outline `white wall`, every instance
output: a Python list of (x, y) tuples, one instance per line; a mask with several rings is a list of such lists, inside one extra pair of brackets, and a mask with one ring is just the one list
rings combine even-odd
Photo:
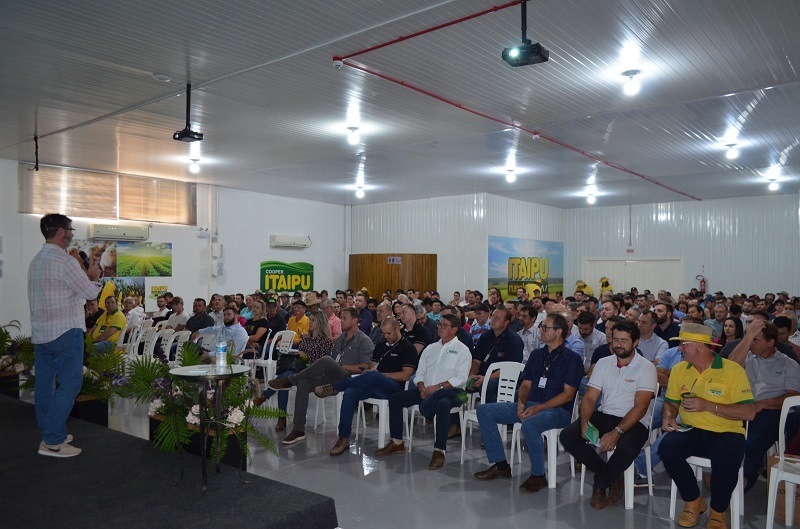
[[(572, 284), (580, 277), (582, 260), (586, 258), (643, 259), (683, 258), (683, 292), (698, 285), (696, 275), (705, 275), (710, 292), (721, 290), (730, 294), (743, 291), (748, 294), (786, 290), (793, 294), (800, 294), (800, 278), (794, 270), (800, 258), (800, 219), (798, 215), (798, 194), (639, 205), (627, 207), (585, 208), (565, 211), (564, 219), (566, 284)], [(593, 286), (599, 278), (581, 278)], [(633, 254), (626, 253), (630, 239)]]
[(471, 194), (458, 196), (352, 207), (352, 253), (382, 253), (401, 252), (438, 254), (438, 290), (443, 293), (470, 288), (485, 288), (487, 281), (487, 240), (489, 235), (554, 241), (565, 243), (565, 290), (569, 291), (577, 279), (584, 279), (595, 288), (598, 278), (581, 278), (583, 259), (681, 259), (683, 273), (681, 291), (698, 285), (695, 276), (701, 274), (707, 277), (709, 291), (760, 293), (787, 289), (791, 294), (800, 294), (800, 276), (793, 271), (800, 259), (800, 200), (797, 195), (786, 195), (611, 207), (601, 207), (564, 210), (486, 194)]
[(351, 253), (438, 253), (437, 289), (446, 297), (456, 290), (479, 289), (485, 293), (488, 277), (488, 235), (524, 238), (562, 242), (562, 210), (546, 206), (521, 202), (492, 195), (482, 193), (476, 194), (360, 206), (353, 206), (351, 225)]
[[(315, 288), (335, 289), (345, 285), (345, 207), (214, 187), (198, 185), (198, 225), (218, 231), (224, 251), (224, 271), (220, 277), (212, 277), (210, 273), (210, 239), (197, 239), (197, 227), (155, 223), (151, 228), (149, 241), (173, 242), (173, 277), (163, 281), (173, 293), (189, 300), (199, 296), (207, 299), (212, 292), (226, 293), (249, 292), (259, 288), (260, 262), (264, 260), (305, 261), (315, 265)], [(0, 159), (0, 235), (2, 242), (3, 275), (0, 279), (0, 325), (14, 319), (22, 321), (25, 332), (29, 332), (29, 311), (27, 299), (27, 268), (30, 261), (43, 245), (43, 239), (38, 227), (40, 216), (17, 214), (17, 162)], [(313, 242), (311, 248), (300, 250), (274, 250), (269, 248), (269, 234), (310, 235)], [(86, 238), (88, 224), (95, 222), (112, 223), (111, 221), (74, 218), (75, 238)]]

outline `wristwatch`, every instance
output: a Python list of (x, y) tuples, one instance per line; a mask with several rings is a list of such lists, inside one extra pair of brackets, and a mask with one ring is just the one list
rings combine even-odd
[(444, 389), (444, 383), (439, 383), (438, 385), (440, 389)]
[(622, 435), (626, 432), (623, 429), (617, 426), (615, 429), (618, 433), (620, 435)]

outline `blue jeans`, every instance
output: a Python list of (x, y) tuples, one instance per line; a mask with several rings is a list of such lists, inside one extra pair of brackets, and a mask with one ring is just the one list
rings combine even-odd
[(94, 353), (97, 354), (105, 353), (109, 352), (113, 350), (115, 346), (115, 342), (112, 342), (108, 340), (104, 340), (102, 341), (98, 341), (93, 344), (94, 348)]
[[(526, 443), (531, 464), (531, 476), (545, 476), (544, 443), (542, 437), (542, 433), (548, 430), (566, 427), (569, 423), (572, 415), (563, 408), (550, 408), (522, 421), (521, 434)], [(492, 464), (506, 460), (505, 453), (499, 430), (498, 425), (512, 424), (520, 422), (517, 412), (517, 402), (483, 404), (477, 408), (477, 415), (488, 461)], [(540, 403), (533, 401), (526, 401), (526, 408)], [(554, 450), (558, 448), (553, 446), (548, 448)]]
[(694, 472), (686, 460), (690, 456), (710, 458), (712, 474), (711, 508), (718, 512), (724, 512), (729, 508), (730, 499), (738, 480), (738, 470), (744, 458), (746, 441), (744, 435), (730, 432), (720, 433), (695, 428), (685, 432), (669, 432), (661, 437), (658, 453), (670, 477), (675, 483), (683, 500), (687, 502), (696, 500), (700, 494)]
[(781, 410), (766, 409), (757, 413), (754, 420), (750, 422), (747, 436), (743, 472), (743, 476), (747, 481), (746, 492), (756, 484), (766, 451), (778, 440)]
[(339, 437), (349, 437), (351, 433), (353, 416), (358, 402), (369, 398), (386, 399), (403, 389), (402, 384), (375, 370), (364, 371), (360, 376), (337, 381), (333, 385), (337, 391), (344, 392), (340, 412), (340, 419), (338, 427)]
[(413, 387), (409, 390), (396, 392), (389, 397), (390, 427), (391, 438), (399, 440), (403, 439), (403, 408), (419, 405), (421, 414), (428, 418), (435, 418), (435, 435), (434, 448), (444, 451), (446, 447), (448, 430), (450, 423), (450, 412), (451, 408), (462, 405), (464, 392), (459, 389), (443, 389), (435, 392), (423, 400), (417, 387)]
[[(277, 392), (278, 396), (278, 408), (283, 411), (287, 411), (288, 405), (289, 395), (290, 391), (276, 391), (268, 387), (262, 392), (263, 396), (268, 399)], [(297, 373), (295, 371), (287, 370), (280, 374), (276, 375), (276, 379), (286, 378)]]
[[(75, 398), (81, 390), (83, 379), (84, 332), (76, 328), (66, 332), (51, 342), (35, 345), (35, 403), (37, 422), (42, 432), (42, 439), (46, 444), (57, 445), (63, 442), (67, 436), (66, 421), (74, 404)], [(59, 385), (56, 389), (56, 377)]]

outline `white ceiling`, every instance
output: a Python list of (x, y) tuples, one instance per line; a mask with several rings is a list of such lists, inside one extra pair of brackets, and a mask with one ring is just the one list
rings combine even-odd
[[(528, 36), (551, 50), (550, 62), (513, 69), (500, 59), (502, 48), (520, 43), (520, 6), (513, 6), (353, 57), (339, 70), (331, 60), (491, 8), (494, 0), (362, 0), (297, 2), (244, 0), (140, 0), (121, 3), (92, 0), (4, 0), (0, 8), (0, 158), (34, 161), (33, 135), (39, 134), (40, 163), (184, 180), (341, 204), (372, 203), (478, 192), (485, 192), (565, 208), (586, 207), (586, 184), (596, 162), (597, 206), (771, 194), (763, 176), (771, 165), (782, 165), (779, 193), (797, 193), (800, 186), (800, 82), (800, 1), (755, 2), (748, 0), (533, 0), (528, 3)], [(192, 82), (192, 129), (206, 135), (198, 144), (202, 169), (196, 176), (187, 171), (191, 145), (170, 139), (172, 133), (185, 127), (185, 83)], [(641, 92), (633, 98), (623, 95), (621, 48), (629, 40), (640, 45)], [(741, 157), (729, 162), (721, 138), (732, 124), (737, 125)], [(347, 144), (348, 108), (356, 108), (362, 144), (356, 147)], [(359, 151), (364, 153), (365, 198), (354, 197)], [(507, 154), (516, 148), (517, 182), (505, 182)], [(153, 72), (170, 74), (172, 82), (155, 82)], [(472, 113), (440, 99), (477, 111)]]

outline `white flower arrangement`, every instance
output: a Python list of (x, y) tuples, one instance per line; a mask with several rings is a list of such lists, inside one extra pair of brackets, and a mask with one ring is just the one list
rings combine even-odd
[(199, 413), (200, 415), (199, 405), (196, 404), (192, 406), (190, 411), (187, 415), (185, 419), (187, 423), (198, 425), (200, 424), (200, 420)]
[(157, 398), (150, 402), (148, 412), (148, 416), (153, 417), (159, 414), (164, 405), (163, 399)]
[(238, 426), (245, 419), (245, 415), (243, 411), (238, 407), (231, 409), (229, 413), (225, 422), (226, 426), (230, 428), (234, 428)]

